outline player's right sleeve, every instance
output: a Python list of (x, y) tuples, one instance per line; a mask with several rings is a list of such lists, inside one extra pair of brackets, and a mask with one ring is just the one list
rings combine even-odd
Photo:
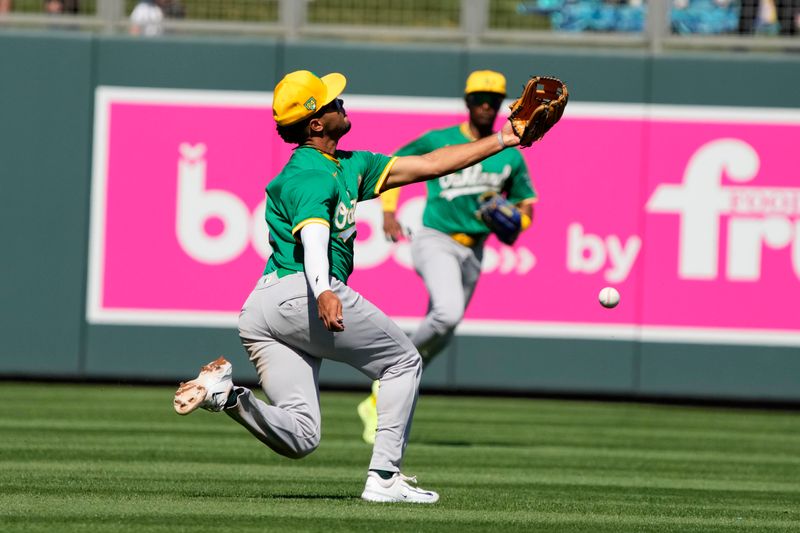
[(378, 192), (387, 178), (397, 158), (395, 157), (368, 151), (355, 151), (351, 153), (351, 159), (354, 171), (359, 173), (358, 194), (358, 201), (363, 201), (375, 198), (379, 195)]
[(322, 172), (305, 172), (298, 175), (283, 187), (281, 195), (292, 227), (291, 231), (295, 238), (299, 237), (298, 232), (305, 226), (311, 223), (319, 223), (329, 227), (337, 196), (335, 179), (329, 174)]

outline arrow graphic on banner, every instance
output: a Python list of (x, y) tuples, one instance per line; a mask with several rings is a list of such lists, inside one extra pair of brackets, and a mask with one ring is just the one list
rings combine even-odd
[(517, 251), (518, 262), (516, 272), (521, 275), (528, 273), (535, 265), (536, 263), (536, 258), (534, 254), (524, 247), (520, 247)]
[(536, 257), (530, 250), (522, 246), (514, 248), (504, 246), (498, 249), (487, 246), (484, 250), (484, 259), (482, 271), (487, 273), (496, 271), (501, 274), (506, 274), (515, 273), (518, 275), (524, 275), (534, 268), (536, 264)]

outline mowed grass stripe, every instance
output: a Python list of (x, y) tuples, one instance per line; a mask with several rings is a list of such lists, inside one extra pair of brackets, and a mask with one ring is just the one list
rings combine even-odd
[[(523, 462), (527, 470), (534, 469), (537, 473), (554, 472), (557, 477), (578, 480), (585, 479), (588, 472), (602, 478), (608, 483), (623, 483), (630, 480), (637, 484), (656, 487), (660, 483), (682, 483), (693, 486), (738, 481), (740, 487), (750, 491), (765, 486), (788, 487), (781, 490), (800, 490), (800, 485), (795, 477), (799, 463), (797, 459), (784, 461), (773, 460), (747, 462), (745, 456), (739, 455), (732, 460), (723, 453), (711, 454), (707, 452), (693, 458), (685, 453), (671, 458), (647, 453), (643, 458), (633, 449), (628, 454), (618, 450), (613, 455), (592, 450), (547, 448), (540, 450), (509, 449), (500, 447), (455, 448), (446, 451), (439, 447), (428, 446), (415, 449), (416, 464), (421, 471), (436, 470), (437, 466), (444, 465), (453, 470), (463, 469), (462, 465), (482, 461), (491, 473), (505, 469), (514, 470)], [(197, 452), (190, 445), (184, 448), (172, 447), (166, 439), (161, 446), (152, 440), (148, 441), (149, 449), (142, 449), (141, 439), (110, 439), (106, 442), (89, 439), (83, 442), (47, 443), (28, 443), (21, 441), (0, 444), (0, 452), (14, 457), (16, 461), (28, 461), (26, 468), (41, 455), (57, 467), (55, 462), (76, 461), (91, 453), (92, 460), (110, 464), (123, 461), (133, 461), (171, 464)], [(356, 468), (365, 464), (369, 458), (369, 451), (358, 445), (330, 443), (318, 450), (318, 458), (311, 463), (316, 465), (330, 462)], [(243, 464), (248, 467), (264, 464), (274, 465), (285, 460), (277, 456), (255, 457), (248, 453), (243, 456), (234, 454), (233, 446), (224, 458), (204, 457), (205, 464), (221, 464), (229, 468), (233, 465)], [(7, 468), (12, 469), (15, 463), (6, 463)], [(641, 473), (646, 473), (646, 479), (640, 480)]]
[[(331, 519), (331, 529), (348, 529), (348, 525), (367, 518), (375, 529), (386, 527), (391, 531), (407, 529), (415, 510), (388, 508), (377, 511), (374, 507), (341, 494), (324, 494), (299, 497), (290, 495), (273, 497), (263, 496), (256, 498), (208, 496), (187, 496), (181, 493), (172, 498), (155, 497), (117, 498), (84, 496), (74, 500), (56, 496), (38, 498), (40, 505), (20, 508), (11, 501), (3, 513), (3, 523), (25, 525), (49, 522), (55, 531), (69, 530), (68, 526), (75, 522), (91, 521), (97, 530), (105, 530), (100, 525), (112, 523), (116, 526), (147, 524), (155, 516), (181, 530), (186, 525), (207, 529), (216, 520), (218, 530), (233, 531), (232, 526), (270, 518), (270, 530), (274, 530), (274, 519), (313, 517), (318, 520)], [(688, 524), (711, 526), (739, 524), (755, 530), (780, 531), (797, 527), (796, 516), (784, 507), (765, 505), (757, 508), (740, 506), (741, 501), (728, 499), (719, 506), (698, 505), (687, 500), (673, 498), (669, 506), (650, 502), (644, 505), (595, 505), (585, 500), (577, 500), (571, 509), (551, 511), (554, 506), (546, 499), (530, 500), (528, 507), (520, 510), (470, 509), (460, 508), (464, 500), (460, 493), (441, 501), (448, 510), (425, 508), (425, 519), (431, 523), (440, 522), (471, 528), (482, 525), (487, 532), (501, 528), (550, 522), (559, 526), (556, 530), (569, 531), (572, 524), (581, 523), (601, 528), (606, 525), (618, 527), (634, 524), (641, 527), (661, 524), (673, 531), (686, 531), (681, 526)], [(218, 514), (207, 518), (208, 509), (216, 509)], [(320, 521), (317, 529), (325, 530)]]
[[(140, 479), (148, 483), (177, 484), (183, 487), (201, 487), (209, 481), (243, 484), (254, 482), (263, 486), (255, 488), (253, 494), (278, 494), (290, 483), (306, 481), (322, 483), (347, 481), (359, 486), (363, 481), (362, 473), (349, 468), (322, 468), (312, 467), (287, 470), (270, 467), (209, 468), (195, 464), (157, 463), (148, 468), (137, 468), (113, 463), (101, 468), (81, 463), (66, 467), (51, 463), (33, 466), (10, 463), (4, 468), (5, 478), (0, 484), (0, 491), (11, 493), (13, 488), (30, 493), (38, 492), (47, 493), (63, 482), (66, 486), (77, 480), (84, 484), (86, 490), (129, 490), (127, 485), (104, 487), (104, 483), (110, 481), (126, 481), (136, 485)], [(502, 487), (509, 490), (519, 490), (528, 485), (546, 487), (584, 487), (588, 490), (593, 489), (624, 492), (628, 488), (646, 488), (654, 491), (716, 491), (734, 494), (738, 492), (773, 492), (795, 497), (798, 490), (796, 486), (786, 483), (733, 483), (713, 480), (649, 479), (644, 474), (638, 478), (610, 477), (597, 475), (559, 475), (556, 470), (535, 473), (494, 469), (488, 472), (459, 471), (448, 469), (424, 478), (430, 483), (481, 490), (481, 486)], [(217, 488), (212, 484), (209, 490), (213, 491)], [(197, 475), (201, 467), (204, 475)]]
[[(748, 530), (781, 531), (794, 529), (797, 525), (787, 513), (784, 519), (754, 515), (746, 509), (717, 508), (711, 517), (707, 507), (681, 505), (681, 514), (662, 513), (661, 509), (645, 514), (636, 513), (636, 509), (626, 509), (627, 513), (590, 511), (584, 508), (559, 512), (540, 509), (532, 500), (528, 509), (495, 511), (490, 509), (460, 510), (456, 513), (437, 513), (427, 508), (422, 509), (351, 502), (331, 496), (326, 498), (275, 498), (271, 501), (216, 498), (212, 497), (200, 498), (151, 499), (140, 502), (113, 500), (106, 498), (83, 498), (79, 503), (54, 498), (41, 500), (48, 512), (48, 518), (20, 514), (6, 515), (8, 526), (52, 525), (54, 521), (60, 524), (90, 528), (112, 527), (116, 532), (119, 524), (143, 527), (167, 524), (190, 525), (203, 529), (203, 523), (214, 528), (232, 531), (250, 527), (259, 527), (275, 531), (291, 531), (306, 527), (317, 531), (338, 530), (344, 524), (355, 529), (375, 527), (386, 522), (389, 531), (445, 530), (458, 529), (493, 531), (499, 528), (524, 528), (549, 525), (556, 530), (569, 531), (599, 529), (640, 531), (644, 530), (687, 531), (687, 527), (709, 530), (734, 526)], [(103, 512), (91, 518), (74, 507), (78, 503), (103, 508)], [(212, 513), (209, 508), (218, 510)]]
[(442, 501), (433, 507), (370, 505), (358, 500), (371, 450), (359, 440), (360, 426), (354, 409), (362, 394), (323, 393), (323, 445), (302, 462), (289, 461), (269, 451), (225, 415), (202, 413), (180, 418), (171, 411), (172, 388), (154, 387), (0, 384), (0, 399), (7, 408), (0, 416), (0, 531), (443, 531), (534, 530), (553, 531), (800, 531), (799, 413), (516, 399), (421, 396), (405, 470), (420, 477), (420, 485), (441, 491)]
[[(475, 456), (491, 455), (493, 467), (513, 466), (520, 460), (525, 460), (531, 468), (556, 464), (566, 466), (602, 468), (599, 462), (616, 469), (627, 465), (637, 468), (669, 469), (674, 466), (681, 468), (694, 463), (697, 468), (708, 467), (717, 472), (733, 471), (758, 473), (763, 472), (772, 477), (783, 473), (792, 474), (792, 468), (800, 467), (800, 456), (755, 454), (751, 457), (742, 452), (706, 451), (693, 453), (688, 451), (645, 451), (635, 448), (595, 449), (586, 447), (554, 446), (531, 447), (471, 446), (420, 445), (415, 448), (415, 455), (423, 455), (426, 463), (451, 462), (455, 465)], [(192, 451), (192, 446), (175, 446), (171, 437), (148, 438), (148, 449), (141, 449), (141, 438), (117, 435), (109, 438), (93, 436), (78, 441), (42, 442), (40, 438), (30, 439), (26, 436), (17, 436), (14, 441), (0, 442), (0, 452), (12, 453), (17, 460), (39, 457), (45, 452), (51, 460), (78, 457), (93, 448), (93, 458), (109, 461), (139, 458), (151, 461), (177, 459)], [(331, 441), (323, 443), (317, 453), (321, 456), (351, 453), (355, 462), (369, 456), (370, 449), (352, 441)], [(207, 457), (203, 461), (209, 463), (255, 462), (260, 463), (269, 462), (268, 458), (258, 456), (265, 448), (255, 452), (246, 445), (241, 448), (245, 455), (231, 454), (224, 458)], [(240, 447), (232, 445), (226, 449), (232, 453)]]

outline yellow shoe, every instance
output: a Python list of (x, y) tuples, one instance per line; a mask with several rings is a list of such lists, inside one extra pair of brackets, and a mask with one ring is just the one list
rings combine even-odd
[(375, 443), (375, 439), (377, 428), (377, 415), (376, 402), (374, 396), (372, 394), (360, 403), (357, 408), (358, 414), (364, 426), (364, 430), (362, 436), (363, 440), (368, 444), (372, 445)]

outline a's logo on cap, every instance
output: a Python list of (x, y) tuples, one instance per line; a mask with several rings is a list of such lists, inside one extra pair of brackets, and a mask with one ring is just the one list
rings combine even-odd
[(315, 111), (317, 106), (317, 103), (315, 97), (311, 97), (305, 102), (304, 107), (310, 111)]

